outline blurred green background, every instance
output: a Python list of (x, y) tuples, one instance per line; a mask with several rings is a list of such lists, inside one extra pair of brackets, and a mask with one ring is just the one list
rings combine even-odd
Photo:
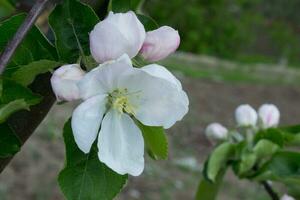
[(258, 62), (279, 63), (287, 65), (298, 65), (300, 62), (300, 39), (299, 35), (300, 29), (300, 0), (290, 0), (286, 1), (280, 0), (170, 0), (166, 1), (158, 0), (146, 0), (144, 10), (151, 16), (161, 24), (171, 25), (179, 30), (183, 42), (180, 47), (180, 50), (201, 54), (206, 54), (223, 58), (245, 62)]

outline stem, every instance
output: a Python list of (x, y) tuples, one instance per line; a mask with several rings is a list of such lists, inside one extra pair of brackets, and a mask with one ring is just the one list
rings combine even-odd
[(278, 195), (273, 189), (271, 185), (266, 181), (262, 181), (261, 183), (264, 187), (267, 193), (268, 193), (272, 200), (279, 200), (279, 196)]
[(0, 57), (0, 74), (2, 74), (5, 69), (6, 66), (10, 60), (14, 53), (17, 48), (22, 41), (24, 39), (28, 32), (34, 24), (40, 14), (41, 14), (49, 0), (37, 0), (35, 4), (30, 11), (23, 23), (19, 28), (15, 34), (13, 38), (8, 44), (5, 49), (2, 53)]

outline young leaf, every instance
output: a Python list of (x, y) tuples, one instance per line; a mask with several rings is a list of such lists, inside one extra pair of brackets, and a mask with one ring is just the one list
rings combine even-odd
[(221, 184), (222, 184), (223, 178), (225, 174), (226, 168), (224, 168), (219, 174), (214, 183), (213, 183), (209, 181), (204, 178), (201, 180), (199, 185), (197, 191), (196, 195), (195, 200), (215, 200), (217, 197), (218, 192)]
[(9, 1), (5, 0), (0, 0), (0, 20), (5, 17), (9, 16), (11, 14), (15, 11), (14, 7), (11, 5)]
[(109, 10), (110, 10), (117, 13), (120, 12), (134, 11), (137, 11), (142, 5), (144, 1), (145, 0), (110, 0), (109, 6)]
[(9, 102), (8, 104), (0, 105), (0, 123), (1, 123), (5, 122), (8, 117), (12, 114), (20, 110), (26, 109), (24, 110), (29, 110), (29, 106), (25, 101), (24, 99), (19, 99)]
[(291, 152), (286, 151), (282, 152), (279, 152), (273, 156), (271, 160), (267, 163), (252, 177), (253, 179), (258, 181), (269, 180), (277, 181), (285, 183), (294, 184), (300, 184), (300, 153), (296, 152)]
[(241, 157), (241, 159), (238, 165), (238, 175), (240, 176), (244, 176), (247, 172), (251, 170), (255, 164), (257, 159), (257, 156), (255, 154), (248, 152), (244, 152)]
[(159, 27), (155, 20), (152, 18), (148, 16), (141, 14), (137, 14), (138, 19), (139, 19), (144, 26), (146, 31), (149, 31), (154, 30), (158, 28), (159, 28)]
[(265, 157), (271, 156), (275, 153), (280, 149), (279, 145), (276, 144), (268, 140), (262, 139), (256, 144), (253, 150), (255, 155), (256, 155), (258, 159), (261, 159)]
[(91, 7), (80, 2), (76, 0), (66, 0), (61, 4), (56, 6), (56, 7), (52, 13), (49, 17), (49, 22), (55, 34), (56, 41), (56, 45), (60, 60), (64, 61), (68, 63), (75, 63), (79, 56), (90, 55), (89, 46), (89, 33), (93, 28), (99, 21), (99, 19), (96, 14)]
[(213, 182), (215, 182), (218, 175), (223, 168), (226, 168), (227, 164), (227, 162), (234, 153), (235, 149), (235, 145), (227, 142), (225, 142), (223, 143), (214, 149), (214, 150), (209, 157), (208, 163), (207, 164), (206, 177)]
[(161, 127), (154, 127), (146, 126), (139, 122), (137, 122), (137, 124), (142, 132), (144, 138), (145, 144), (150, 156), (154, 159), (158, 160), (159, 159), (167, 159), (168, 155), (168, 142), (163, 128)]
[[(11, 74), (20, 67), (17, 65), (25, 65), (37, 60), (45, 59), (56, 60), (57, 58), (56, 50), (55, 49), (46, 38), (39, 30), (39, 29), (34, 26), (28, 33), (24, 40), (21, 43), (14, 54), (14, 55), (6, 69), (5, 73)], [(10, 40), (11, 40), (17, 30), (24, 20), (26, 16), (25, 14), (18, 14), (0, 23), (0, 51), (2, 51)]]
[(268, 140), (282, 147), (284, 143), (284, 138), (283, 133), (280, 129), (274, 128), (268, 128), (270, 129), (262, 130), (260, 131), (256, 134), (254, 140), (256, 144), (259, 140), (264, 139)]
[(17, 136), (14, 133), (7, 123), (4, 123), (0, 124), (0, 158), (3, 158), (8, 157), (13, 155), (17, 152), (19, 151), (21, 143)]
[(37, 75), (48, 72), (48, 71), (57, 67), (61, 64), (59, 63), (54, 61), (48, 60), (39, 60), (23, 66), (19, 66), (18, 70), (13, 73), (11, 78), (17, 82), (25, 86), (26, 86), (32, 83)]
[(63, 134), (65, 143), (66, 153), (66, 162), (65, 167), (60, 173), (58, 177), (58, 181), (61, 189), (68, 200), (92, 200), (96, 199), (107, 200), (111, 200), (118, 194), (125, 184), (128, 178), (127, 175), (122, 176), (114, 172), (110, 169), (104, 164), (100, 162), (98, 158), (96, 145), (93, 146), (91, 150), (88, 154), (84, 154), (77, 146), (74, 139), (71, 127), (71, 119), (65, 125)]

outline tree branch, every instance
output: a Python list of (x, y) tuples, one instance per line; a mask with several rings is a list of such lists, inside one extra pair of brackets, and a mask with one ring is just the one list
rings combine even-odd
[(264, 186), (264, 187), (267, 192), (271, 198), (273, 200), (279, 200), (279, 196), (278, 195), (273, 189), (270, 184), (266, 181), (264, 181), (260, 183)]
[(6, 66), (10, 60), (14, 53), (17, 48), (22, 41), (24, 39), (28, 32), (34, 24), (38, 17), (42, 12), (46, 6), (46, 4), (51, 0), (37, 0), (24, 21), (22, 25), (21, 25), (11, 41), (8, 43), (5, 49), (2, 53), (0, 57), (0, 74), (2, 74), (5, 69)]
[[(23, 144), (24, 144), (44, 118), (47, 114), (55, 101), (55, 97), (53, 93), (51, 88), (50, 81), (51, 73), (47, 73), (38, 76), (34, 82), (29, 86), (33, 92), (37, 93), (43, 96), (42, 102), (37, 105), (30, 107), (31, 111), (21, 111), (14, 114), (7, 120), (9, 124), (18, 136)], [(35, 4), (30, 11), (23, 23), (19, 28), (12, 40), (8, 44), (7, 46), (1, 55), (0, 60), (0, 75), (4, 71), (7, 64), (10, 60), (14, 53), (16, 49), (25, 37), (28, 32), (35, 22), (38, 17), (42, 12), (50, 0), (37, 0)], [(0, 159), (0, 174), (3, 170), (13, 157), (8, 157), (10, 158)]]

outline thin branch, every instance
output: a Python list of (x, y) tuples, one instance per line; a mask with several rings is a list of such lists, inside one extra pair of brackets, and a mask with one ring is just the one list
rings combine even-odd
[(279, 200), (279, 198), (278, 194), (274, 191), (272, 187), (267, 181), (264, 181), (260, 183), (264, 186), (264, 187), (267, 192), (271, 198), (273, 200)]
[(36, 2), (30, 11), (23, 23), (19, 28), (15, 34), (13, 38), (7, 45), (5, 49), (2, 53), (0, 57), (0, 74), (2, 74), (5, 69), (6, 66), (10, 60), (14, 53), (17, 48), (22, 41), (24, 39), (28, 32), (34, 24), (38, 17), (42, 12), (46, 6), (46, 4), (51, 0), (37, 0)]

